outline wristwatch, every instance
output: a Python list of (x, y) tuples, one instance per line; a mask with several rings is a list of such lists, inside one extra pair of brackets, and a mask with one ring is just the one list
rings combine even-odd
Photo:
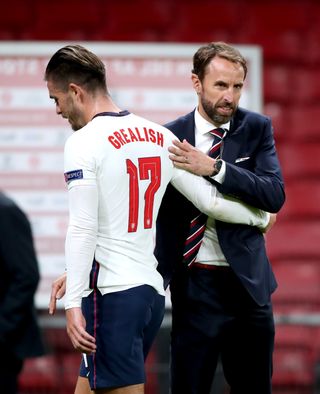
[(212, 175), (211, 176), (217, 175), (220, 172), (223, 162), (221, 159), (217, 159), (215, 162), (214, 167), (214, 171)]

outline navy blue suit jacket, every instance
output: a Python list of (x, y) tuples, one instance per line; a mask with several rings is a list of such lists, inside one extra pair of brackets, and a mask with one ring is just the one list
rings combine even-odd
[[(232, 195), (251, 205), (272, 213), (278, 212), (284, 203), (285, 199), (284, 185), (275, 146), (270, 118), (263, 115), (239, 108), (232, 119), (230, 130), (224, 140), (222, 154), (222, 158), (226, 163), (226, 172), (223, 184), (219, 184), (214, 182), (221, 193)], [(269, 302), (271, 293), (275, 290), (277, 284), (266, 253), (264, 235), (255, 227), (246, 225), (232, 224), (216, 221), (216, 229), (220, 245), (227, 261), (251, 296), (260, 306)], [(155, 254), (159, 262), (158, 269), (164, 278), (166, 288), (174, 274), (179, 275), (179, 269), (182, 265), (183, 246), (187, 235), (194, 208), (192, 204), (170, 185), (168, 185), (157, 219), (156, 245)], [(185, 138), (190, 144), (195, 145), (194, 125), (194, 111), (165, 125), (181, 140)]]

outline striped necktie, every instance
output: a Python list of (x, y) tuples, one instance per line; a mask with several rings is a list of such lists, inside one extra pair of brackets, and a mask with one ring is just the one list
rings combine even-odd
[[(203, 239), (207, 219), (207, 215), (204, 214), (195, 208), (194, 207), (195, 212), (193, 218), (190, 223), (189, 232), (184, 246), (183, 261), (185, 264), (190, 265), (195, 261)], [(218, 129), (211, 130), (210, 133), (214, 137), (213, 140), (212, 145), (208, 153), (209, 156), (215, 159), (219, 157), (220, 153), (220, 149), (224, 132), (223, 128), (216, 128)]]

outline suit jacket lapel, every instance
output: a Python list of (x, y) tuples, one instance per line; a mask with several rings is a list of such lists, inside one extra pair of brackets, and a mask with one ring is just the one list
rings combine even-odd
[(195, 146), (195, 131), (194, 133), (195, 128), (194, 111), (192, 111), (180, 119), (182, 120), (177, 123), (178, 127), (174, 126), (175, 127), (169, 127), (180, 140), (186, 139), (189, 143)]
[(190, 118), (188, 120), (188, 126), (185, 131), (185, 137), (189, 143), (195, 146), (195, 119), (194, 114), (195, 110), (189, 114), (190, 116)]

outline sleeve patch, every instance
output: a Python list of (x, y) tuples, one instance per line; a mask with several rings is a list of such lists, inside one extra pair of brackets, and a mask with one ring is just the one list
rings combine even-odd
[(81, 179), (83, 179), (83, 173), (82, 169), (78, 169), (80, 170), (75, 170), (67, 172), (64, 173), (65, 182), (68, 183), (74, 180)]

